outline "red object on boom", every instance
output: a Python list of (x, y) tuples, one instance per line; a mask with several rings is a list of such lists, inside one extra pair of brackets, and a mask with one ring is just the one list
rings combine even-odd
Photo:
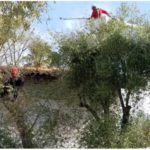
[(100, 9), (99, 10), (101, 14), (104, 14), (109, 15), (109, 14), (106, 10)]

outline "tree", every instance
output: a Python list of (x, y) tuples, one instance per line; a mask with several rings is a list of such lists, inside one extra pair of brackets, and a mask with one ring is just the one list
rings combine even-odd
[(12, 37), (13, 37), (12, 31), (21, 28), (25, 28), (23, 29), (28, 30), (29, 29), (32, 22), (36, 19), (40, 17), (41, 13), (45, 8), (46, 7), (46, 3), (44, 2), (13, 2), (11, 1), (7, 2), (3, 1), (5, 2), (0, 2), (0, 12), (1, 10), (0, 19), (0, 46), (2, 47), (5, 42)]
[(150, 126), (150, 122), (149, 117), (146, 117), (145, 114), (141, 114), (141, 112), (138, 112), (137, 116), (132, 118), (132, 120), (126, 130), (127, 131), (122, 134), (120, 134), (118, 126), (116, 126), (117, 121), (118, 120), (112, 117), (110, 121), (109, 119), (109, 122), (101, 122), (101, 124), (97, 124), (99, 123), (93, 121), (88, 123), (88, 125), (86, 125), (84, 129), (81, 133), (80, 139), (79, 143), (80, 142), (81, 147), (92, 148), (146, 148), (150, 146), (149, 142), (150, 140), (149, 136), (150, 132), (149, 133)]
[(15, 30), (16, 31), (12, 31), (14, 35), (12, 39), (11, 37), (3, 46), (3, 47), (0, 52), (1, 56), (0, 59), (1, 57), (1, 64), (5, 64), (10, 65), (10, 64), (18, 66), (19, 65), (21, 65), (22, 61), (22, 60), (24, 56), (28, 50), (28, 48), (31, 38), (29, 35), (29, 34), (33, 33), (29, 31), (28, 32), (23, 29), (19, 31), (19, 32)]
[[(15, 66), (20, 61), (21, 57), (21, 56), (26, 49), (27, 48), (26, 44), (27, 44), (24, 37), (25, 36), (25, 32), (30, 30), (31, 23), (35, 20), (40, 18), (41, 12), (45, 11), (46, 6), (46, 2), (0, 2), (0, 47), (0, 51), (4, 54), (1, 54), (5, 57), (6, 63), (10, 64), (10, 60)], [(4, 100), (2, 97), (1, 101), (6, 109), (7, 109), (16, 124), (16, 126), (19, 132), (22, 143), (23, 148), (31, 148), (35, 147), (35, 145), (32, 138), (33, 138), (32, 133), (28, 132), (28, 127), (25, 122), (25, 114), (24, 110), (25, 108), (22, 102), (26, 101), (22, 96), (20, 102), (16, 103), (11, 103), (9, 97), (5, 97)], [(7, 138), (9, 143), (9, 140), (11, 145), (11, 141), (6, 136), (6, 140), (7, 140)]]
[(82, 149), (82, 147), (87, 148), (116, 148), (117, 143), (119, 138), (119, 131), (117, 125), (116, 127), (117, 120), (112, 116), (111, 120), (109, 117), (109, 121), (105, 122), (101, 120), (99, 123), (93, 120), (92, 120), (83, 128), (85, 129), (81, 131), (80, 139), (79, 142)]
[(19, 132), (22, 143), (23, 148), (32, 148), (36, 147), (35, 143), (33, 143), (33, 136), (31, 132), (29, 132), (28, 127), (25, 122), (25, 114), (23, 109), (22, 111), (21, 105), (24, 103), (20, 102), (16, 103), (7, 102), (3, 102), (4, 105), (7, 110), (12, 116), (13, 119), (16, 124), (17, 128)]
[(13, 139), (10, 135), (10, 134), (6, 128), (2, 128), (1, 130), (0, 128), (0, 148), (16, 148), (17, 146), (17, 145)]
[(32, 32), (31, 25), (35, 20), (39, 20), (42, 13), (42, 12), (46, 10), (46, 2), (14, 2), (11, 1), (7, 2), (0, 2), (0, 12), (1, 10), (0, 19), (0, 52), (1, 56), (0, 56), (3, 63), (9, 64), (18, 65), (18, 64), (22, 58), (23, 53), (27, 50), (28, 43), (30, 38), (29, 37), (28, 33)]
[(51, 55), (52, 59), (51, 66), (60, 67), (61, 65), (61, 56), (58, 52), (52, 51), (51, 53), (52, 57)]
[(48, 43), (43, 41), (39, 39), (37, 39), (32, 42), (31, 43), (29, 47), (30, 53), (27, 57), (29, 61), (30, 60), (32, 61), (30, 62), (34, 65), (32, 66), (39, 67), (46, 66), (50, 65), (51, 61), (51, 47)]
[[(98, 122), (100, 120), (100, 116), (99, 116), (97, 111), (95, 110), (102, 110), (98, 107), (101, 107), (104, 112), (105, 120), (109, 115), (109, 108), (115, 97), (115, 93), (112, 88), (113, 88), (105, 79), (105, 81), (100, 77), (98, 73), (98, 69), (96, 59), (100, 54), (101, 48), (100, 48), (96, 45), (97, 39), (96, 39), (94, 34), (92, 33), (79, 33), (67, 38), (68, 39), (62, 38), (64, 39), (60, 45), (62, 46), (60, 48), (63, 54), (66, 55), (67, 61), (69, 68), (68, 74), (71, 86), (77, 90), (80, 101), (80, 106), (86, 107), (92, 114)], [(100, 105), (97, 104), (99, 103)], [(94, 108), (91, 107), (96, 107)]]
[[(107, 60), (111, 60), (110, 63), (107, 61), (109, 64), (112, 70), (112, 82), (118, 94), (118, 95), (122, 109), (123, 114), (122, 121), (122, 129), (129, 121), (130, 112), (131, 106), (132, 108), (131, 103), (133, 103), (133, 99), (131, 96), (135, 94), (135, 92), (138, 96), (138, 92), (140, 92), (142, 88), (146, 87), (148, 79), (147, 77), (149, 73), (149, 69), (150, 62), (148, 58), (149, 52), (149, 46), (150, 46), (147, 38), (142, 38), (144, 37), (140, 35), (143, 35), (150, 34), (143, 31), (148, 27), (145, 26), (146, 20), (136, 13), (135, 9), (134, 8), (134, 13), (130, 16), (130, 11), (132, 12), (133, 10), (127, 5), (123, 3), (123, 5), (121, 5), (120, 12), (121, 13), (120, 18), (123, 16), (122, 20), (124, 24), (118, 26), (119, 23), (113, 25), (113, 30), (112, 32), (108, 32), (108, 36), (111, 35), (106, 41), (104, 50), (106, 53)], [(126, 22), (127, 21), (131, 21), (129, 22), (134, 23), (129, 26)], [(143, 20), (143, 27), (139, 26), (142, 23), (138, 23), (142, 20)], [(124, 97), (123, 89), (125, 90), (126, 96)], [(132, 102), (130, 102), (131, 98), (132, 98)], [(132, 26), (136, 24), (137, 26)], [(109, 27), (108, 25), (106, 28)]]
[(138, 112), (136, 117), (133, 117), (132, 120), (127, 128), (126, 132), (124, 132), (124, 133), (120, 135), (120, 139), (117, 145), (115, 146), (118, 148), (146, 148), (150, 146), (149, 141), (150, 141), (149, 136), (149, 131), (148, 131), (150, 126), (149, 126), (150, 121), (148, 116), (144, 116), (146, 115), (142, 112)]
[[(110, 106), (105, 103), (114, 98), (112, 101), (113, 103), (116, 98), (116, 93), (119, 99), (122, 110), (122, 129), (129, 123), (130, 111), (132, 107), (131, 102), (133, 105), (134, 101), (131, 97), (135, 94), (139, 95), (138, 94), (141, 90), (145, 88), (148, 82), (149, 68), (150, 64), (149, 57), (150, 52), (149, 51), (150, 44), (147, 38), (140, 35), (150, 34), (145, 32), (146, 27), (143, 21), (143, 26), (135, 26), (127, 24), (123, 16), (123, 20), (111, 20), (106, 23), (102, 22), (99, 29), (89, 29), (88, 32), (73, 34), (73, 36), (66, 39), (64, 37), (64, 42), (61, 43), (60, 49), (67, 55), (68, 59), (66, 59), (68, 63), (70, 74), (70, 78), (71, 84), (74, 84), (76, 88), (80, 91), (80, 96), (82, 93), (82, 98), (84, 102), (88, 100), (92, 100), (93, 102), (97, 99), (100, 101), (102, 106)], [(99, 120), (97, 115), (96, 115), (95, 111), (91, 111), (97, 120)], [(89, 109), (88, 105), (84, 105)], [(139, 17), (134, 16), (135, 19)], [(106, 113), (106, 107), (105, 110)]]

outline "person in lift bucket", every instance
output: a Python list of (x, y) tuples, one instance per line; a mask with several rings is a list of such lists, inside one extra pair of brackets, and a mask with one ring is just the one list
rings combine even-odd
[(112, 17), (111, 16), (107, 11), (100, 8), (95, 7), (97, 6), (92, 6), (92, 13), (90, 19), (100, 19), (102, 15), (103, 14), (107, 15), (108, 17)]

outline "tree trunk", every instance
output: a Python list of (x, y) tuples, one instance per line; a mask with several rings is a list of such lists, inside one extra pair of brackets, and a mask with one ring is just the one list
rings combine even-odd
[(30, 132), (28, 132), (28, 129), (25, 123), (24, 116), (22, 115), (25, 115), (21, 112), (20, 114), (17, 114), (15, 121), (16, 119), (16, 123), (18, 130), (19, 131), (22, 142), (23, 148), (34, 148), (34, 144), (32, 142), (32, 136)]
[(100, 117), (99, 119), (97, 112), (93, 109), (92, 110), (92, 106), (91, 108), (88, 104), (85, 103), (84, 106), (93, 116), (96, 120), (97, 121), (99, 122), (100, 121)]
[[(118, 88), (118, 94), (122, 109), (123, 117), (122, 115), (121, 126), (122, 129), (126, 128), (126, 126), (127, 126), (129, 122), (130, 112), (131, 107), (132, 106), (128, 105), (131, 93), (131, 92), (132, 91), (128, 90), (125, 100), (123, 98), (122, 96), (121, 89), (122, 88)], [(125, 106), (124, 101), (126, 102), (126, 104)]]
[(30, 132), (28, 132), (28, 129), (25, 123), (24, 113), (20, 107), (19, 107), (18, 103), (14, 102), (13, 103), (11, 102), (3, 102), (4, 105), (7, 110), (9, 111), (15, 122), (20, 135), (21, 141), (22, 139), (22, 144), (23, 148), (34, 148), (34, 145), (32, 141), (32, 136)]
[(123, 110), (123, 114), (122, 118), (121, 127), (123, 129), (126, 127), (129, 122), (130, 112), (131, 106), (127, 105), (129, 106), (124, 107)]
[(110, 100), (108, 99), (104, 99), (100, 101), (102, 102), (101, 103), (104, 113), (104, 120), (107, 122), (109, 119), (109, 114)]
[(88, 104), (87, 103), (85, 98), (86, 97), (82, 95), (82, 97), (79, 93), (78, 95), (80, 100), (80, 105), (81, 107), (85, 107), (93, 116), (96, 120), (97, 121), (98, 121), (99, 123), (100, 119), (96, 111)]

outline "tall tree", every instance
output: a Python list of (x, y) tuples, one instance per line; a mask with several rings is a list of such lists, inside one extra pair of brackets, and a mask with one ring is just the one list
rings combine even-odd
[[(127, 23), (124, 17), (120, 20), (111, 20), (106, 23), (102, 22), (99, 29), (93, 29), (93, 27), (86, 33), (81, 32), (73, 35), (73, 36), (66, 39), (64, 37), (64, 42), (61, 43), (61, 50), (66, 53), (68, 65), (69, 65), (71, 84), (75, 84), (77, 89), (81, 92), (85, 103), (85, 99), (90, 99), (94, 101), (99, 94), (98, 98), (104, 108), (105, 112), (108, 101), (111, 97), (115, 98), (116, 93), (118, 96), (122, 110), (122, 129), (128, 124), (130, 115), (130, 111), (132, 107), (133, 99), (131, 99), (133, 95), (138, 93), (142, 89), (146, 87), (148, 79), (150, 65), (149, 56), (149, 48), (150, 44), (148, 38), (143, 37), (142, 35), (146, 35), (150, 33), (144, 31), (148, 31), (148, 24), (145, 25), (146, 21), (143, 22), (143, 26), (139, 26), (138, 21), (136, 25)], [(131, 11), (126, 9), (125, 9), (125, 13), (121, 8), (122, 12), (120, 18), (126, 13)], [(135, 19), (135, 21), (138, 17), (133, 15), (129, 20)], [(95, 111), (91, 111), (94, 115), (96, 119), (99, 118), (95, 115)], [(123, 7), (131, 8), (125, 5)]]
[(52, 51), (51, 55), (53, 56), (51, 56), (52, 58), (51, 66), (60, 67), (61, 65), (61, 54), (60, 56), (59, 52)]
[(3, 63), (10, 64), (10, 61), (13, 65), (17, 65), (20, 61), (24, 52), (26, 51), (28, 44), (29, 39), (30, 39), (27, 31), (32, 32), (31, 25), (35, 20), (39, 20), (42, 13), (43, 12), (46, 10), (46, 2), (19, 2), (7, 1), (9, 2), (2, 1), (4, 2), (0, 2), (0, 12), (1, 10), (0, 19), (0, 48), (1, 60), (4, 60)]
[(0, 19), (0, 46), (2, 46), (9, 38), (13, 36), (12, 32), (11, 31), (16, 29), (23, 28), (26, 30), (28, 30), (29, 29), (31, 24), (33, 21), (34, 20), (39, 18), (41, 13), (41, 12), (45, 10), (46, 3), (44, 2), (15, 2), (11, 1), (7, 2), (8, 1), (3, 1), (1, 2), (0, 3), (0, 12), (1, 10)]
[[(66, 56), (66, 60), (68, 64), (69, 70), (69, 79), (71, 86), (77, 90), (80, 101), (80, 106), (86, 107), (92, 114), (98, 122), (100, 119), (97, 109), (100, 109), (96, 106), (102, 107), (101, 112), (103, 109), (105, 118), (105, 120), (108, 115), (109, 117), (109, 108), (112, 102), (112, 101), (115, 97), (115, 93), (112, 89), (112, 87), (105, 79), (105, 81), (99, 76), (98, 71), (96, 58), (100, 55), (101, 47), (100, 50), (97, 44), (96, 45), (97, 40), (93, 34), (94, 33), (77, 33), (77, 34), (67, 38), (68, 39), (62, 38), (64, 39), (62, 43), (60, 44), (61, 46), (60, 48), (62, 52)], [(99, 103), (100, 105), (97, 104)]]
[(51, 62), (51, 47), (48, 43), (43, 41), (39, 39), (37, 39), (32, 42), (31, 43), (29, 47), (30, 53), (27, 57), (29, 61), (30, 59), (32, 64), (34, 64), (32, 65), (36, 67), (49, 66)]
[(25, 56), (28, 50), (29, 44), (31, 40), (31, 37), (28, 35), (32, 33), (32, 31), (28, 31), (28, 32), (23, 29), (21, 30), (16, 31), (12, 31), (14, 35), (12, 39), (11, 37), (3, 46), (0, 52), (1, 56), (0, 55), (1, 62), (0, 62), (1, 64), (5, 64), (10, 65), (10, 64), (19, 66), (22, 62), (23, 57)]
[[(23, 53), (26, 49), (27, 48), (25, 38), (24, 39), (25, 34), (24, 33), (30, 29), (30, 27), (34, 20), (39, 19), (41, 12), (45, 11), (46, 3), (47, 2), (24, 2), (6, 1), (1, 1), (0, 4), (0, 52), (2, 52), (5, 57), (6, 63), (8, 60), (8, 64), (9, 63), (11, 59), (12, 63), (16, 65), (20, 58)], [(32, 134), (28, 131), (28, 127), (25, 122), (25, 111), (24, 113), (25, 106), (20, 103), (27, 101), (27, 100), (22, 97), (19, 99), (23, 99), (18, 102), (11, 103), (9, 97), (5, 97), (5, 98), (1, 100), (5, 107), (10, 113), (16, 124), (18, 131), (20, 134), (21, 141), (24, 148), (32, 148), (36, 146), (33, 143)]]

